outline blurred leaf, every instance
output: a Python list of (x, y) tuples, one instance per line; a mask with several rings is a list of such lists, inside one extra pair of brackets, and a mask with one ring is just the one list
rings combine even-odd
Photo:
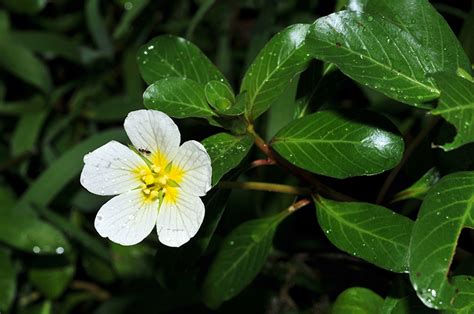
[(100, 240), (96, 237), (89, 234), (60, 215), (46, 208), (35, 206), (35, 210), (39, 212), (42, 216), (52, 223), (60, 230), (71, 238), (75, 240), (80, 244), (87, 250), (106, 261), (110, 260), (109, 252), (108, 248), (104, 246)]
[(186, 38), (190, 40), (192, 39), (195, 29), (202, 19), (215, 2), (217, 0), (202, 0), (200, 4), (199, 8), (194, 15), (190, 22), (188, 27), (186, 31)]
[(173, 77), (160, 80), (154, 83), (147, 88), (143, 95), (144, 105), (148, 108), (162, 111), (167, 114), (175, 118), (196, 117), (210, 117), (215, 115), (208, 105), (206, 99), (203, 86), (195, 81), (189, 79)]
[(50, 91), (52, 84), (52, 79), (51, 79), (48, 67), (34, 55), (31, 51), (16, 43), (9, 40), (2, 40), (0, 43), (0, 66), (20, 79), (38, 88), (44, 92)]
[(4, 38), (8, 33), (10, 29), (10, 21), (9, 16), (7, 12), (3, 10), (0, 10), (0, 38)]
[(52, 312), (52, 303), (50, 300), (46, 300), (41, 303), (22, 308), (20, 309), (19, 314), (51, 314)]
[(46, 6), (47, 2), (46, 0), (1, 0), (2, 3), (10, 10), (17, 13), (34, 14), (38, 13)]
[(397, 202), (399, 201), (413, 198), (422, 200), (426, 194), (433, 185), (437, 183), (440, 178), (440, 171), (436, 168), (432, 168), (426, 172), (421, 178), (409, 187), (397, 193), (393, 198), (392, 202)]
[(12, 261), (10, 255), (9, 251), (0, 247), (0, 303), (0, 311), (7, 311), (13, 302), (15, 297), (16, 289), (16, 272)]
[(115, 279), (115, 274), (108, 263), (101, 259), (97, 258), (92, 255), (86, 254), (82, 254), (82, 265), (85, 271), (90, 278), (96, 281), (103, 283), (108, 284), (112, 283)]
[(352, 255), (357, 256), (375, 265), (394, 272), (408, 272), (408, 250), (413, 223), (409, 218), (398, 214), (384, 207), (368, 203), (356, 202), (338, 202), (320, 198), (315, 200), (318, 222), (328, 238), (336, 247)]
[(230, 86), (219, 81), (212, 80), (208, 82), (205, 86), (205, 95), (208, 102), (211, 106), (219, 112), (224, 111), (232, 106), (235, 102), (235, 97), (233, 92)]
[(86, 109), (83, 113), (85, 117), (93, 121), (102, 122), (123, 121), (129, 112), (140, 109), (141, 108), (141, 104), (133, 98), (127, 95), (118, 95), (116, 96), (111, 96), (106, 99), (99, 101), (90, 108)]
[(163, 286), (175, 288), (181, 282), (185, 280), (192, 280), (189, 271), (191, 267), (204, 253), (208, 247), (217, 226), (226, 207), (228, 198), (231, 190), (219, 189), (213, 189), (203, 199), (206, 211), (203, 223), (195, 237), (179, 248), (174, 248), (160, 245), (155, 256), (155, 268), (157, 271), (158, 279)]
[(117, 274), (122, 278), (138, 278), (142, 277), (145, 278), (150, 276), (153, 272), (152, 258), (154, 250), (142, 243), (137, 245), (127, 247), (115, 244), (111, 244), (112, 254), (112, 263)]
[(474, 172), (457, 172), (444, 177), (430, 189), (425, 197), (414, 226), (410, 246), (410, 279), (420, 299), (429, 307), (439, 309), (449, 309), (455, 304), (456, 308), (467, 306), (462, 295), (474, 294), (474, 285), (456, 286), (456, 283), (451, 283), (448, 274), (462, 228), (474, 228)]
[(132, 24), (138, 16), (148, 4), (150, 0), (122, 0), (124, 10), (125, 10), (121, 18), (114, 31), (113, 36), (114, 39), (118, 39), (122, 37), (133, 28)]
[(240, 136), (236, 136), (226, 133), (219, 133), (209, 137), (202, 141), (203, 144), (211, 158), (212, 172), (212, 186), (216, 185), (225, 174), (234, 168), (237, 167), (247, 154), (251, 147), (252, 147), (253, 141), (252, 137), (248, 135)]
[(459, 36), (460, 41), (466, 53), (469, 57), (472, 63), (473, 61), (474, 63), (474, 35), (473, 37), (474, 31), (474, 5), (471, 4), (471, 9), (469, 13), (467, 18), (465, 19), (460, 33)]
[(50, 299), (54, 299), (60, 296), (66, 289), (73, 277), (75, 272), (75, 267), (71, 265), (67, 266), (40, 268), (33, 267), (29, 269), (28, 277), (31, 282), (46, 298)]
[(10, 35), (14, 41), (20, 45), (32, 51), (42, 53), (44, 54), (62, 57), (68, 60), (77, 63), (82, 63), (81, 54), (81, 48), (75, 41), (68, 38), (52, 32), (36, 31), (22, 31), (20, 32), (14, 32)]
[[(40, 112), (36, 112), (24, 114), (20, 119), (17, 124), (11, 140), (11, 155), (15, 157), (23, 154), (29, 152), (34, 152), (36, 148), (37, 143), (41, 130), (46, 119), (49, 113), (49, 110), (45, 109)], [(40, 98), (38, 102), (43, 102)]]
[(201, 51), (197, 46), (182, 38), (169, 35), (163, 35), (154, 38), (145, 45), (140, 48), (137, 57), (140, 72), (146, 83), (151, 84), (164, 78), (173, 77), (186, 78), (197, 82), (203, 85), (212, 80), (227, 82), (223, 75)]
[(283, 30), (274, 36), (259, 53), (252, 64), (247, 71), (243, 79), (241, 87), (241, 91), (247, 91), (249, 97), (248, 114), (253, 120), (266, 111), (281, 94), (296, 75), (301, 72), (307, 67), (310, 57), (306, 50), (305, 42), (306, 34), (309, 28), (308, 24), (295, 24)]
[(114, 49), (107, 29), (105, 23), (104, 19), (101, 15), (100, 10), (100, 5), (99, 0), (87, 0), (85, 3), (85, 15), (88, 29), (90, 34), (99, 50), (107, 57), (110, 58), (113, 56)]
[(30, 204), (34, 204), (40, 207), (46, 207), (56, 196), (70, 181), (78, 176), (83, 167), (83, 158), (87, 153), (112, 140), (116, 140), (126, 142), (126, 137), (122, 129), (111, 130), (102, 132), (94, 135), (80, 143), (65, 153), (40, 175), (23, 195), (18, 207)]
[(457, 134), (452, 142), (440, 146), (446, 151), (453, 150), (467, 143), (474, 142), (474, 82), (457, 76), (455, 73), (443, 72), (432, 74), (441, 92), (441, 96), (437, 107), (431, 112), (435, 115), (440, 115), (450, 123), (454, 125), (457, 131)]
[(458, 314), (470, 314), (474, 312), (474, 282), (472, 277), (468, 276), (456, 276), (452, 278), (452, 282), (454, 286), (458, 287), (460, 291), (458, 291), (455, 299), (453, 303), (453, 309), (446, 311), (447, 313)]
[(272, 247), (273, 236), (279, 223), (288, 215), (288, 212), (284, 212), (271, 217), (247, 221), (236, 228), (225, 238), (217, 255), (212, 262), (203, 284), (203, 295), (204, 301), (210, 308), (216, 308), (225, 301), (239, 294), (257, 275), (263, 266)]
[(346, 290), (339, 295), (336, 300), (332, 308), (331, 314), (344, 314), (348, 313), (355, 314), (371, 314), (380, 313), (383, 305), (383, 299), (379, 295), (372, 291), (368, 289), (360, 287), (353, 287)]
[(337, 178), (344, 178), (356, 176), (377, 174), (394, 167), (399, 163), (403, 155), (404, 147), (404, 142), (393, 124), (387, 119), (375, 113), (364, 111), (347, 110), (333, 111), (328, 110), (315, 113), (296, 120), (292, 122), (279, 131), (272, 141), (272, 147), (286, 159), (297, 166), (315, 173)]
[(0, 241), (14, 248), (25, 252), (39, 254), (62, 254), (65, 252), (69, 253), (70, 247), (69, 243), (62, 233), (49, 224), (40, 220), (29, 212), (24, 211), (11, 207), (8, 208), (0, 207), (0, 215), (2, 218), (0, 221)]
[[(388, 96), (397, 100), (417, 107), (431, 108), (422, 103), (439, 97), (439, 92), (432, 79), (426, 78), (426, 74), (444, 70), (456, 70), (459, 66), (469, 72), (469, 63), (457, 40), (447, 24), (427, 1), (398, 1), (373, 2), (376, 14), (371, 15), (366, 13), (347, 11), (343, 11), (318, 19), (311, 27), (308, 37), (308, 50), (316, 58), (335, 63), (345, 74), (355, 80), (378, 90)], [(426, 27), (420, 28), (418, 23), (420, 11), (423, 15)], [(392, 18), (396, 18), (396, 22), (392, 22)]]

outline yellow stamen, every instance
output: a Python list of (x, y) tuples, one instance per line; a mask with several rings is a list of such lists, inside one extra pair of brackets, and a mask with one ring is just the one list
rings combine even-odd
[(153, 175), (152, 174), (148, 174), (148, 175), (142, 177), (142, 180), (148, 185), (150, 185), (154, 183), (155, 181), (155, 179)]
[(158, 197), (159, 192), (157, 190), (153, 190), (152, 192), (151, 190), (150, 196), (151, 198), (155, 198)]
[(164, 175), (158, 178), (157, 179), (157, 183), (161, 185), (161, 186), (165, 186), (167, 183), (167, 179), (168, 181), (169, 177), (168, 175)]
[(150, 189), (144, 189), (143, 192), (144, 194), (149, 195), (151, 193)]

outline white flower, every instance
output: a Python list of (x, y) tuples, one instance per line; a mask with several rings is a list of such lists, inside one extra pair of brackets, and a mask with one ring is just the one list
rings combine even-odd
[(84, 167), (81, 174), (81, 184), (90, 192), (100, 195), (117, 195), (102, 206), (96, 216), (95, 227), (100, 235), (122, 245), (134, 245), (145, 239), (156, 225), (160, 243), (175, 247), (181, 246), (196, 234), (203, 220), (205, 209), (201, 199), (211, 187), (211, 164), (209, 155), (201, 144), (195, 141), (187, 141), (180, 146), (180, 133), (175, 123), (164, 113), (153, 110), (137, 110), (129, 113), (124, 124), (125, 130), (135, 149), (130, 148), (115, 141), (107, 143), (84, 157)]

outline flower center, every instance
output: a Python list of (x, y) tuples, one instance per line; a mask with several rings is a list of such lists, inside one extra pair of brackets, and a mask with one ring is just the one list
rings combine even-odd
[(140, 187), (144, 196), (146, 200), (152, 201), (158, 198), (161, 200), (164, 198), (167, 193), (172, 193), (174, 188), (178, 187), (180, 185), (176, 182), (181, 177), (177, 175), (176, 171), (171, 164), (170, 164), (163, 169), (159, 166), (153, 164), (148, 167), (139, 170), (139, 176), (142, 183)]

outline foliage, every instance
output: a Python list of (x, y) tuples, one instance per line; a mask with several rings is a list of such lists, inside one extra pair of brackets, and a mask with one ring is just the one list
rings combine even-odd
[[(437, 310), (447, 313), (474, 313), (474, 85), (473, 72), (474, 4), (422, 0), (256, 1), (152, 1), (146, 0), (86, 1), (0, 0), (0, 312), (13, 313), (128, 313), (132, 312), (249, 313), (427, 313)], [(204, 199), (207, 214), (197, 235), (178, 249), (158, 244), (155, 234), (136, 246), (124, 247), (100, 238), (92, 225), (95, 213), (108, 199), (92, 195), (80, 186), (78, 178), (85, 154), (113, 139), (126, 144), (127, 139), (120, 126), (129, 111), (144, 108), (163, 111), (176, 120), (184, 140), (200, 140), (212, 158), (212, 189)]]

